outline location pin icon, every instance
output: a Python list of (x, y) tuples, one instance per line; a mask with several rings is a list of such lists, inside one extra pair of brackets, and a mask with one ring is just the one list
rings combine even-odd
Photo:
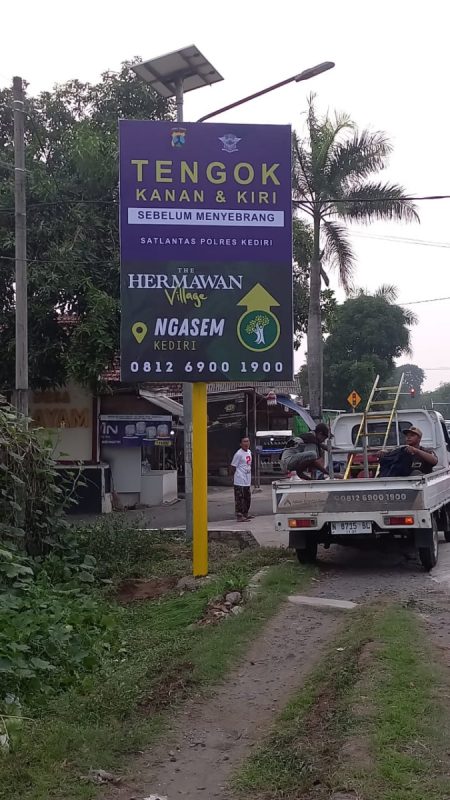
[(146, 324), (142, 322), (137, 322), (133, 324), (131, 329), (134, 336), (136, 340), (139, 344), (142, 342), (146, 335), (148, 330)]

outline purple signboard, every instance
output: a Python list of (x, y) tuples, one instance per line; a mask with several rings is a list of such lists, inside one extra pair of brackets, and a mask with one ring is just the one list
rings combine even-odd
[(127, 121), (120, 121), (121, 275), (122, 318), (121, 341), (121, 373), (123, 381), (204, 381), (292, 379), (292, 281), (291, 131), (289, 126), (244, 125)]

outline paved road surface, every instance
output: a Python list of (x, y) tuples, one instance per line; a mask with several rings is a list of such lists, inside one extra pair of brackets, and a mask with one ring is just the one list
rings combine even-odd
[[(251, 513), (255, 516), (248, 522), (237, 524), (234, 513), (234, 496), (232, 487), (210, 487), (208, 495), (208, 509), (209, 529), (214, 530), (249, 530), (255, 537), (261, 546), (287, 546), (287, 534), (279, 534), (275, 529), (272, 508), (271, 486), (263, 486), (260, 492), (253, 493), (252, 498)], [(183, 498), (175, 504), (117, 513), (113, 516), (121, 517), (144, 528), (177, 528), (185, 526), (185, 502)], [(361, 563), (362, 556), (361, 551), (333, 546), (327, 552), (319, 547), (319, 559), (328, 562), (339, 562), (343, 559), (352, 563)], [(432, 574), (435, 580), (450, 591), (450, 546), (442, 541), (440, 547), (439, 564)], [(71, 518), (75, 522), (80, 519), (91, 521), (96, 517), (82, 515)], [(374, 557), (368, 554), (369, 562)]]
[[(183, 498), (174, 504), (114, 513), (115, 517), (122, 516), (128, 520), (138, 520), (143, 523), (142, 527), (173, 527), (185, 525), (185, 502)], [(226, 519), (231, 520), (235, 519), (234, 512), (234, 493), (232, 487), (210, 487), (208, 494), (208, 516), (210, 523)], [(253, 492), (251, 512), (258, 516), (272, 514), (271, 486), (263, 486), (261, 492)], [(95, 515), (77, 515), (71, 518), (75, 521), (80, 520), (93, 521)]]

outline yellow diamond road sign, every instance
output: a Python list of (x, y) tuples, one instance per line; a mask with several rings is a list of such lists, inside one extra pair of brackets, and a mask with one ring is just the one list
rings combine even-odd
[(360, 404), (361, 400), (361, 398), (357, 391), (353, 390), (349, 395), (347, 399), (348, 403), (354, 408), (355, 408)]

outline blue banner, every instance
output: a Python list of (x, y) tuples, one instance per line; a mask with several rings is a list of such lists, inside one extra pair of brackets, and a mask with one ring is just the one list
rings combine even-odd
[(122, 415), (118, 416), (112, 415), (101, 415), (100, 420), (100, 442), (102, 446), (127, 447), (139, 447), (143, 445), (154, 444), (170, 445), (173, 441), (172, 428), (172, 417), (160, 415)]

